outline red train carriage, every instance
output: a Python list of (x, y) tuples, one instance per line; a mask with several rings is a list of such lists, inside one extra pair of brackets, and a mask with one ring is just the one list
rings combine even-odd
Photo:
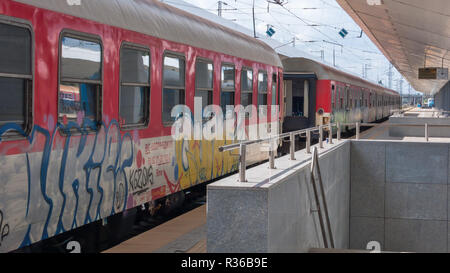
[(389, 116), (396, 110), (400, 108), (400, 97), (397, 92), (355, 76), (306, 58), (285, 58), (283, 62), (284, 72), (285, 97), (283, 131), (289, 131), (298, 130), (324, 124), (331, 122), (351, 123), (356, 122), (373, 122)]
[[(174, 141), (171, 136), (171, 126), (174, 121), (170, 111), (175, 104), (185, 104), (194, 112), (194, 97), (202, 97), (204, 106), (210, 104), (274, 105), (282, 95), (282, 68), (278, 55), (267, 45), (255, 39), (156, 1), (145, 0), (93, 0), (73, 1), (51, 0), (2, 0), (0, 6), (0, 139), (0, 252), (11, 251), (98, 221), (132, 208), (176, 193), (237, 170), (237, 158), (227, 153), (219, 153), (217, 149), (225, 141)], [(246, 121), (246, 127), (259, 126), (256, 114)]]

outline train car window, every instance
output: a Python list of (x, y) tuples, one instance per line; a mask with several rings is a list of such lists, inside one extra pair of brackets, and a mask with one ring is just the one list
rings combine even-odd
[(352, 102), (353, 102), (352, 106), (355, 107), (356, 107), (357, 98), (356, 94), (356, 90), (354, 88), (352, 91)]
[(32, 36), (31, 29), (27, 26), (23, 26), (0, 23), (0, 50), (2, 53), (0, 60), (0, 126), (9, 123), (13, 123), (20, 126), (25, 130), (29, 128), (31, 121), (33, 75), (32, 70)]
[(120, 81), (121, 81), (119, 93), (119, 119), (122, 127), (127, 127), (146, 126), (149, 120), (150, 90), (150, 54), (148, 49), (139, 48), (129, 45), (125, 45), (121, 48), (120, 57)]
[(351, 96), (352, 100), (351, 98), (351, 106), (352, 108), (356, 107), (356, 103), (357, 99), (356, 94), (356, 90), (354, 89), (352, 89)]
[(350, 89), (347, 87), (345, 89), (345, 108), (347, 109), (349, 106)]
[(276, 96), (277, 80), (277, 75), (275, 74), (273, 74), (272, 79), (272, 92), (271, 96), (272, 98), (271, 105), (276, 105)]
[[(253, 70), (244, 68), (241, 73), (241, 104), (244, 108), (250, 105), (252, 105), (253, 97)], [(250, 113), (246, 113), (246, 117), (248, 117), (248, 115), (252, 115)]]
[(335, 107), (335, 85), (332, 85), (331, 92), (331, 99), (332, 111)]
[(277, 95), (278, 93), (277, 103), (280, 107), (281, 110), (282, 97), (281, 99), (281, 85), (283, 81), (283, 76), (281, 72), (279, 72), (277, 86), (278, 86)]
[(163, 91), (162, 118), (163, 124), (168, 125), (172, 124), (177, 118), (171, 116), (171, 112), (174, 106), (181, 104), (184, 105), (185, 103), (185, 61), (184, 57), (174, 54), (167, 53), (164, 57), (163, 70)]
[(267, 96), (268, 84), (267, 73), (265, 72), (259, 72), (258, 75), (258, 106), (261, 105), (267, 105)]
[(335, 94), (334, 99), (336, 107), (338, 107), (341, 90), (342, 89), (338, 86), (335, 86)]
[(353, 89), (349, 89), (349, 102), (348, 107), (351, 109), (353, 106), (353, 99), (352, 101), (353, 97)]
[(340, 87), (339, 86), (335, 86), (335, 97), (334, 99), (335, 103), (335, 107), (338, 108), (339, 108), (339, 100), (340, 94), (339, 96), (340, 91)]
[(235, 106), (235, 70), (234, 66), (230, 65), (222, 65), (221, 72), (221, 105), (224, 116), (225, 118), (226, 114), (226, 106), (229, 105)]
[(364, 97), (365, 93), (363, 92), (366, 90), (362, 89), (360, 91), (360, 107), (364, 107)]
[(364, 96), (364, 91), (361, 89), (359, 92), (359, 96), (360, 98), (359, 103), (359, 107), (363, 107), (364, 106), (363, 102), (364, 98), (363, 100)]
[[(196, 72), (195, 70), (196, 78), (196, 82), (195, 97), (200, 97), (202, 100), (202, 111), (207, 106), (213, 104), (213, 78), (214, 72), (213, 65), (212, 61), (202, 60), (204, 59), (198, 59), (196, 63)], [(204, 116), (203, 119), (207, 119)]]
[(101, 120), (101, 104), (102, 82), (102, 47), (99, 39), (70, 34), (66, 33), (61, 37), (60, 72), (59, 99), (59, 113), (58, 117), (60, 121), (65, 118), (69, 120), (80, 120), (85, 121), (85, 119), (95, 122), (95, 126), (89, 124), (89, 129), (95, 130)]

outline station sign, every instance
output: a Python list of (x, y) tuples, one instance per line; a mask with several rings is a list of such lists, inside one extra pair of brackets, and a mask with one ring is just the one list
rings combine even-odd
[(276, 32), (271, 26), (266, 32), (266, 34), (270, 37), (272, 37), (275, 33)]
[(348, 33), (349, 32), (345, 29), (343, 27), (339, 33), (339, 35), (343, 38), (345, 38)]
[(423, 79), (442, 80), (448, 80), (448, 68), (434, 67), (429, 67), (425, 68), (419, 68), (419, 79)]

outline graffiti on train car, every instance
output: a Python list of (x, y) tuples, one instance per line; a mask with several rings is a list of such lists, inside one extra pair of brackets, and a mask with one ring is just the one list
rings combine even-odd
[[(236, 138), (212, 139), (199, 140), (182, 137), (177, 140), (170, 135), (153, 138), (140, 138), (137, 130), (121, 132), (119, 123), (115, 120), (98, 124), (87, 118), (75, 121), (64, 119), (59, 123), (51, 116), (45, 116), (44, 121), (45, 127), (36, 124), (27, 135), (19, 124), (6, 124), (0, 127), (0, 171), (2, 175), (0, 197), (1, 218), (0, 229), (0, 251), (13, 250), (51, 237), (137, 206), (238, 170), (238, 158), (229, 151), (222, 153), (218, 151), (219, 147), (236, 142)], [(25, 137), (20, 143), (7, 139), (10, 131), (17, 131)], [(259, 124), (248, 131), (256, 129), (267, 132), (267, 128)], [(264, 156), (259, 152), (259, 160)], [(223, 134), (236, 134), (232, 131)], [(8, 221), (4, 219), (7, 213)]]
[[(25, 246), (92, 222), (126, 209), (126, 198), (128, 190), (126, 171), (133, 163), (133, 139), (127, 132), (122, 136), (117, 122), (113, 120), (106, 127), (103, 123), (95, 132), (90, 129), (97, 125), (86, 119), (81, 126), (74, 122), (53, 125), (49, 122), (48, 129), (35, 125), (27, 137), (21, 127), (15, 124), (5, 124), (0, 129), (0, 141), (5, 144), (0, 157), (1, 167), (3, 176), (2, 183), (5, 191), (1, 192), (0, 206), (4, 208), (2, 212), (2, 243), (8, 234), (14, 231), (16, 240), (21, 237), (23, 241), (18, 245), (9, 245), (5, 248), (10, 249)], [(16, 144), (4, 142), (3, 136), (12, 129), (26, 136), (26, 144), (20, 147)], [(8, 225), (3, 222), (4, 211), (8, 211), (12, 222)], [(10, 153), (15, 149), (19, 149), (20, 153)], [(52, 117), (45, 120), (53, 121)]]
[[(176, 141), (169, 136), (152, 139), (139, 139), (134, 132), (121, 133), (119, 123), (114, 120), (108, 123), (103, 123), (95, 130), (90, 130), (96, 125), (85, 118), (81, 126), (75, 122), (54, 122), (53, 117), (49, 116), (45, 118), (46, 129), (36, 124), (27, 136), (18, 124), (7, 124), (0, 127), (0, 142), (2, 146), (0, 153), (0, 170), (3, 176), (1, 181), (3, 189), (0, 193), (1, 222), (0, 231), (0, 252), (17, 249), (107, 217), (114, 214), (225, 174), (238, 169), (237, 159), (227, 153), (219, 153), (218, 148), (229, 141), (206, 141), (184, 140)], [(16, 141), (8, 142), (5, 136), (11, 131), (18, 131), (25, 137), (24, 144), (18, 145)], [(7, 212), (9, 216), (8, 224), (4, 218)]]
[(8, 236), (9, 232), (9, 225), (7, 224), (5, 218), (4, 220), (4, 215), (2, 210), (0, 210), (0, 246), (1, 246), (4, 239)]
[(129, 172), (129, 181), (131, 188), (132, 191), (136, 191), (141, 192), (149, 190), (151, 185), (153, 185), (153, 170), (152, 166), (148, 167), (144, 166), (143, 167), (136, 169), (131, 169)]

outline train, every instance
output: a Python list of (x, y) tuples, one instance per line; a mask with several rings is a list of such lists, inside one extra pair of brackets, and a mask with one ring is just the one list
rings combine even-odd
[[(380, 85), (308, 58), (289, 58), (281, 56), (284, 70), (284, 85), (285, 95), (283, 111), (283, 131), (287, 132), (334, 123), (346, 124), (359, 122), (364, 123), (374, 122), (388, 117), (401, 108), (401, 96), (395, 91)], [(353, 126), (343, 126), (348, 130)]]
[[(202, 108), (208, 105), (267, 105), (269, 112), (273, 106), (280, 105), (277, 119), (255, 115), (246, 116), (244, 127), (248, 130), (272, 123), (280, 124), (279, 129), (268, 128), (276, 133), (293, 129), (290, 124), (298, 124), (294, 119), (302, 117), (300, 107), (289, 104), (293, 99), (298, 106), (303, 102), (294, 96), (298, 74), (270, 46), (258, 40), (155, 0), (88, 0), (78, 1), (36, 0), (2, 0), (0, 6), (0, 110), (0, 252), (15, 251), (46, 243), (60, 246), (75, 241), (82, 241), (81, 250), (85, 253), (99, 229), (108, 229), (114, 234), (125, 232), (140, 210), (179, 205), (185, 192), (195, 187), (238, 171), (238, 158), (230, 152), (219, 153), (219, 147), (237, 140), (209, 140), (173, 139), (171, 130), (176, 118), (171, 111), (175, 105), (185, 105), (194, 111), (194, 98), (202, 98)], [(316, 74), (316, 78), (309, 79), (311, 86), (317, 85), (319, 89), (308, 88), (308, 100), (304, 100), (312, 123), (324, 123), (340, 119), (366, 118), (365, 110), (358, 111), (357, 94), (361, 94), (363, 103), (369, 100), (368, 122), (387, 114), (379, 102), (396, 97), (394, 93), (352, 78), (323, 79), (317, 71), (307, 70)], [(248, 152), (253, 163), (268, 159), (255, 144)], [(329, 94), (342, 100), (343, 95), (351, 114), (341, 114)], [(75, 236), (75, 231), (92, 226)]]

